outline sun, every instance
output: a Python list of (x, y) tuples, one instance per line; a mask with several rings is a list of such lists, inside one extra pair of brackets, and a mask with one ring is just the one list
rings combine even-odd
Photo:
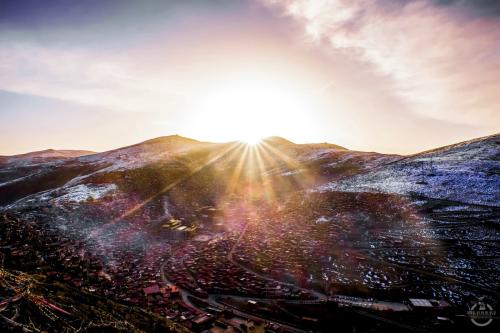
[(279, 124), (278, 119), (275, 119), (276, 112), (280, 112), (284, 109), (283, 104), (286, 98), (279, 96), (275, 88), (266, 87), (264, 84), (255, 82), (237, 82), (237, 83), (222, 85), (217, 89), (203, 97), (202, 104), (202, 110), (206, 124), (214, 128), (219, 127), (219, 132), (226, 133), (231, 133), (232, 139), (254, 145), (260, 141), (263, 137), (272, 135), (274, 127)]
[(263, 139), (263, 137), (258, 135), (259, 134), (251, 135), (250, 133), (246, 136), (241, 138), (241, 141), (250, 146), (255, 146), (259, 144)]
[(195, 112), (189, 119), (189, 131), (194, 136), (205, 140), (218, 142), (239, 141), (254, 146), (261, 142), (263, 138), (271, 136), (281, 136), (295, 139), (301, 136), (306, 129), (310, 130), (308, 111), (313, 109), (312, 105), (299, 90), (293, 88), (289, 83), (262, 76), (263, 77), (243, 77), (232, 80), (222, 80), (196, 96)]

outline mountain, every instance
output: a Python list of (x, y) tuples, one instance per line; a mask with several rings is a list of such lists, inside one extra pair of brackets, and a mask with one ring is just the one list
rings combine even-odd
[[(13, 168), (8, 166), (0, 169), (4, 182), (0, 184), (0, 205), (11, 204), (19, 199), (19, 204), (28, 202), (52, 200), (61, 197), (65, 199), (73, 195), (80, 201), (90, 198), (94, 200), (111, 191), (117, 194), (146, 196), (155, 193), (184, 177), (183, 183), (189, 182), (195, 195), (207, 191), (206, 181), (214, 182), (215, 188), (225, 187), (231, 174), (243, 159), (243, 164), (256, 163), (245, 151), (245, 145), (237, 142), (223, 143), (222, 144), (202, 142), (175, 135), (157, 138), (126, 147), (105, 152), (69, 158), (59, 159), (26, 167)], [(265, 138), (257, 150), (259, 154), (259, 167), (248, 168), (240, 166), (242, 173), (251, 178), (265, 175), (271, 179), (280, 183), (279, 191), (285, 192), (296, 187), (301, 178), (313, 180), (307, 186), (358, 173), (368, 168), (399, 158), (398, 156), (372, 153), (353, 152), (334, 144), (295, 144), (285, 139), (276, 137)], [(217, 193), (205, 193), (208, 200)], [(19, 173), (13, 177), (12, 169)]]
[(475, 139), (409, 156), (371, 170), (367, 172), (342, 181), (334, 181), (320, 187), (320, 191), (381, 192), (406, 195), (413, 194), (436, 199), (443, 199), (481, 205), (500, 206), (500, 134)]
[[(178, 182), (189, 185), (194, 194), (205, 195), (204, 201), (210, 203), (228, 183), (238, 164), (242, 174), (249, 179), (263, 177), (273, 185), (278, 196), (293, 189), (307, 189), (321, 191), (376, 192), (392, 193), (400, 195), (419, 195), (431, 198), (452, 200), (466, 203), (498, 206), (500, 201), (498, 186), (499, 182), (500, 139), (498, 134), (408, 156), (392, 155), (354, 151), (332, 144), (296, 144), (281, 137), (270, 137), (263, 140), (258, 149), (246, 153), (242, 143), (214, 143), (202, 142), (176, 135), (157, 138), (130, 146), (105, 152), (87, 155), (88, 152), (70, 151), (44, 151), (10, 157), (9, 163), (0, 164), (0, 205), (38, 201), (54, 200), (58, 202), (74, 196), (74, 200), (98, 199), (108, 192), (123, 195), (133, 194), (142, 197), (157, 194), (173, 183)], [(34, 159), (50, 159), (36, 164), (26, 164)], [(207, 193), (207, 182), (212, 183), (211, 193)]]
[[(53, 170), (64, 165), (66, 161), (79, 157), (94, 154), (94, 152), (81, 150), (60, 150), (48, 149), (24, 154), (9, 156), (0, 156), (0, 187), (5, 186), (5, 191), (4, 195), (9, 195), (9, 187), (11, 183), (15, 186), (23, 186), (22, 184), (29, 186), (31, 180), (35, 179), (49, 170)], [(30, 189), (23, 194), (32, 193)], [(36, 192), (37, 187), (33, 188)], [(42, 184), (41, 188), (44, 188)]]
[(261, 142), (272, 145), (291, 146), (296, 144), (295, 143), (282, 137), (276, 136), (270, 136), (261, 140)]
[[(187, 150), (198, 146), (204, 146), (204, 143), (178, 136), (169, 136), (146, 141), (138, 144), (101, 153), (87, 154), (72, 154), (67, 153), (61, 159), (62, 154), (46, 151), (16, 156), (13, 161), (18, 164), (9, 163), (0, 166), (0, 180), (4, 181), (0, 185), (0, 204), (14, 201), (38, 193), (42, 195), (44, 191), (56, 189), (64, 185), (66, 189), (72, 185), (85, 184), (85, 179), (115, 173), (120, 171), (137, 169), (156, 163), (165, 163), (172, 160), (172, 156), (181, 155)], [(27, 164), (33, 157), (39, 159), (41, 155), (48, 156), (49, 160), (38, 164)]]
[(46, 150), (31, 152), (23, 154), (8, 156), (0, 156), (0, 165), (3, 167), (13, 167), (28, 166), (36, 164), (45, 163), (58, 160), (62, 160), (86, 155), (95, 154), (91, 151), (81, 150), (60, 150), (48, 149)]

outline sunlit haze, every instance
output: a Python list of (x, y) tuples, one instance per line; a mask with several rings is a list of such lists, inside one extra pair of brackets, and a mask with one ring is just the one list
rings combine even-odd
[(187, 119), (186, 132), (193, 137), (201, 137), (216, 141), (223, 141), (240, 140), (250, 143), (255, 143), (263, 138), (277, 133), (286, 137), (294, 137), (302, 140), (307, 139), (300, 132), (306, 128), (312, 132), (316, 123), (308, 118), (312, 116), (308, 109), (315, 104), (313, 100), (314, 96), (307, 96), (306, 91), (295, 89), (285, 82), (281, 82), (271, 76), (253, 77), (243, 77), (234, 81), (228, 81), (217, 84), (199, 97), (199, 104), (196, 108), (196, 112)]
[(3, 126), (0, 136), (0, 154), (13, 154), (49, 148), (103, 151), (160, 136), (177, 134), (204, 141), (255, 141), (266, 136), (281, 136), (298, 143), (329, 142), (357, 150), (407, 154), (498, 132), (500, 121), (499, 103), (500, 67), (498, 52), (500, 29), (498, 18), (485, 4), (474, 6), (464, 2), (419, 1), (414, 3), (386, 1), (249, 1), (111, 1), (107, 2), (87, 1), (74, 5), (64, 2), (48, 2), (44, 7), (15, 1), (2, 2), (0, 13), (0, 122)]

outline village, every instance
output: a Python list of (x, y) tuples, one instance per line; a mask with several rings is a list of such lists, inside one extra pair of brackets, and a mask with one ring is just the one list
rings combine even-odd
[[(195, 331), (228, 332), (299, 332), (317, 329), (329, 320), (319, 310), (316, 316), (307, 312), (322, 304), (334, 312), (347, 308), (362, 312), (363, 320), (380, 320), (369, 317), (372, 312), (383, 317), (393, 312), (403, 313), (417, 323), (421, 310), (432, 311), (438, 317), (450, 320), (450, 311), (464, 303), (463, 290), (481, 290), (494, 284), (486, 274), (467, 281), (467, 270), (477, 268), (448, 254), (436, 234), (463, 235), (461, 229), (441, 227), (434, 232), (427, 219), (421, 219), (412, 211), (403, 211), (403, 215), (391, 210), (392, 202), (381, 206), (366, 198), (355, 204), (361, 208), (357, 214), (351, 213), (347, 198), (343, 204), (342, 197), (336, 207), (308, 207), (311, 217), (286, 208), (253, 207), (251, 217), (241, 209), (227, 208), (225, 219), (217, 217), (217, 209), (203, 209), (203, 227), (197, 229), (196, 224), (186, 224), (184, 218), (167, 220), (159, 233), (152, 235), (139, 224), (90, 224), (84, 227), (65, 221), (55, 221), (39, 216), (18, 216), (4, 214), (0, 234), (0, 261), (3, 267), (46, 276), (49, 281), (60, 281), (76, 288), (107, 297), (118, 302), (150, 311)], [(473, 247), (477, 254), (488, 254), (488, 243)], [(288, 314), (295, 311), (302, 314), (298, 319)], [(437, 286), (423, 289), (421, 285), (431, 285), (438, 280)], [(382, 221), (386, 224), (375, 225), (370, 221)]]

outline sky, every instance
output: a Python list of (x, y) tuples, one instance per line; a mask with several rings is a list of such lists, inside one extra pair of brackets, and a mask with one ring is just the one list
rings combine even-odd
[(329, 142), (357, 150), (407, 154), (500, 132), (500, 1), (421, 0), (208, 0), (204, 1), (48, 0), (0, 0), (0, 156), (50, 148), (103, 151), (166, 135), (177, 134), (201, 140), (220, 142), (238, 140), (254, 141), (263, 136), (278, 135), (298, 143)]

